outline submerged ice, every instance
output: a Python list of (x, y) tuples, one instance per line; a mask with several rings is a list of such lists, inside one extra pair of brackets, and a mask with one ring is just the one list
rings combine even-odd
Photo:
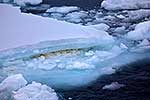
[[(23, 74), (26, 79), (30, 82), (35, 81), (39, 82), (44, 83), (55, 88), (70, 88), (88, 84), (89, 83), (97, 79), (100, 75), (113, 73), (118, 68), (121, 66), (128, 64), (132, 62), (146, 58), (149, 59), (150, 55), (149, 50), (144, 52), (145, 48), (137, 52), (139, 48), (133, 47), (129, 47), (131, 46), (122, 43), (118, 43), (116, 42), (112, 44), (105, 46), (97, 42), (97, 45), (83, 46), (83, 44), (78, 43), (78, 48), (72, 46), (74, 44), (67, 43), (69, 44), (65, 44), (64, 48), (59, 49), (54, 46), (51, 47), (53, 48), (44, 48), (48, 50), (46, 50), (42, 52), (41, 48), (39, 49), (35, 48), (34, 52), (26, 53), (22, 55), (22, 50), (21, 48), (17, 50), (17, 54), (14, 53), (13, 55), (17, 55), (16, 58), (13, 56), (9, 55), (10, 57), (5, 59), (1, 63), (1, 74), (4, 78), (8, 75), (20, 73)], [(73, 47), (71, 49), (67, 49), (66, 46), (69, 46), (67, 47), (71, 46)], [(3, 54), (6, 58), (7, 54)], [(29, 47), (26, 49), (30, 51)], [(145, 44), (143, 43), (142, 43), (138, 45)], [(12, 51), (15, 52), (15, 49)], [(25, 56), (23, 55), (28, 54)], [(89, 44), (88, 41), (87, 44)], [(147, 41), (142, 41), (145, 42)]]

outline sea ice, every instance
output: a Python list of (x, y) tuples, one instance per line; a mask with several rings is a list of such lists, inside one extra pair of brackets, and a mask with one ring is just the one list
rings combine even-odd
[(37, 5), (43, 2), (41, 1), (43, 0), (14, 0), (14, 4), (15, 3), (20, 6), (26, 6), (26, 4)]
[(102, 23), (99, 24), (86, 26), (89, 27), (91, 27), (96, 29), (99, 30), (107, 31), (110, 27), (106, 24)]
[(1, 84), (0, 82), (0, 91), (6, 91), (4, 90), (13, 91), (25, 86), (27, 83), (27, 82), (21, 74), (15, 74), (17, 75), (13, 75), (8, 77), (4, 80), (3, 80)]
[(104, 0), (101, 5), (102, 7), (108, 10), (117, 10), (132, 9), (137, 9), (146, 8), (150, 8), (150, 1), (148, 0)]
[(75, 6), (63, 6), (61, 7), (53, 7), (47, 10), (46, 12), (53, 13), (60, 13), (67, 14), (67, 13), (79, 10), (79, 8)]
[[(85, 27), (81, 25), (78, 25), (66, 22), (60, 21), (50, 18), (46, 18), (39, 16), (31, 14), (29, 14), (21, 13), (20, 9), (18, 7), (14, 7), (10, 5), (4, 4), (0, 4), (0, 11), (3, 16), (0, 16), (0, 29), (2, 34), (0, 34), (0, 50), (8, 49), (26, 45), (35, 44), (44, 41), (48, 41), (66, 39), (85, 38), (94, 38), (92, 37), (98, 38), (107, 42), (109, 38), (109, 41), (114, 39), (108, 34), (109, 33), (103, 31), (97, 30), (93, 28)], [(70, 16), (72, 16), (74, 17), (79, 15), (77, 14), (76, 13)], [(82, 13), (78, 13), (81, 14), (82, 17)]]
[(116, 90), (121, 88), (125, 86), (124, 84), (120, 84), (117, 82), (112, 82), (111, 84), (107, 85), (105, 85), (102, 89), (112, 90)]
[(46, 85), (42, 85), (41, 83), (32, 82), (32, 84), (28, 84), (27, 86), (27, 82), (21, 74), (15, 74), (17, 75), (12, 75), (3, 80), (1, 84), (0, 82), (0, 100), (58, 100), (57, 94), (56, 94), (54, 90)]
[(150, 21), (144, 21), (146, 22), (142, 22), (136, 25), (135, 30), (128, 32), (126, 37), (129, 39), (134, 40), (138, 40), (149, 39), (150, 37)]
[(18, 91), (14, 92), (13, 96), (14, 98), (14, 100), (58, 100), (57, 94), (56, 94), (54, 90), (46, 85), (42, 85), (41, 83), (32, 82), (32, 84), (28, 84), (28, 85), (24, 87), (19, 89)]

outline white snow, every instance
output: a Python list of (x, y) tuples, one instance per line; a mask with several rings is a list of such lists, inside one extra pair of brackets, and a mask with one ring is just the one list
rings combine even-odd
[(142, 22), (136, 25), (135, 30), (128, 32), (126, 37), (129, 39), (134, 40), (141, 40), (150, 38), (150, 21), (144, 21), (146, 22)]
[(0, 16), (0, 40), (0, 50), (8, 49), (9, 48), (13, 48), (25, 45), (35, 44), (40, 42), (43, 41), (47, 41), (64, 39), (87, 38), (94, 38), (92, 37), (99, 38), (100, 40), (107, 42), (109, 41), (112, 42), (113, 38), (107, 33), (103, 31), (97, 30), (93, 28), (85, 27), (81, 25), (78, 25), (61, 21), (55, 20), (55, 19), (40, 17), (42, 16), (37, 16), (32, 14), (28, 14), (22, 13), (20, 12), (19, 8), (11, 6), (11, 5), (4, 4), (0, 4), (0, 11), (2, 15), (3, 16)]
[(3, 80), (1, 84), (0, 82), (0, 92), (8, 90), (6, 91), (13, 91), (25, 86), (27, 83), (27, 82), (21, 74), (15, 74), (17, 75), (13, 75), (8, 77), (4, 80)]
[(131, 9), (137, 9), (146, 8), (150, 8), (150, 0), (104, 0), (101, 5), (102, 7), (108, 10), (116, 10)]
[(37, 5), (43, 2), (41, 1), (43, 0), (14, 0), (14, 4), (15, 3), (20, 6), (25, 6), (26, 4)]
[(58, 100), (57, 94), (56, 94), (54, 90), (46, 85), (42, 85), (41, 83), (32, 82), (32, 84), (30, 84), (22, 88), (15, 92), (14, 93), (13, 98), (14, 96), (14, 100)]
[(116, 90), (121, 88), (125, 86), (124, 84), (120, 84), (117, 82), (112, 82), (111, 84), (107, 85), (105, 85), (102, 89), (112, 90)]
[(79, 8), (74, 6), (63, 6), (61, 7), (53, 7), (47, 10), (46, 12), (55, 13), (64, 13), (65, 14), (70, 12), (79, 10)]
[(32, 82), (32, 84), (27, 85), (27, 82), (21, 74), (15, 74), (17, 75), (12, 75), (3, 80), (1, 84), (0, 82), (0, 100), (58, 100), (57, 94), (56, 94), (54, 90), (46, 85), (42, 85), (41, 83)]

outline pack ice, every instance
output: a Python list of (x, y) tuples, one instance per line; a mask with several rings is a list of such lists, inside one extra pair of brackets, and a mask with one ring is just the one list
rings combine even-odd
[[(141, 50), (140, 53), (135, 52), (136, 48), (132, 48), (137, 45), (135, 45), (132, 40), (127, 40), (117, 39), (111, 36), (106, 32), (99, 27), (104, 25), (90, 26), (85, 26), (73, 24), (49, 18), (42, 17), (30, 14), (21, 13), (19, 8), (4, 4), (0, 4), (0, 11), (3, 16), (0, 16), (0, 28), (1, 32), (0, 37), (0, 72), (0, 81), (8, 76), (20, 73), (24, 75), (28, 82), (32, 82), (33, 80), (37, 82), (44, 83), (54, 88), (69, 88), (76, 87), (81, 85), (85, 85), (97, 79), (100, 75), (113, 73), (118, 68), (123, 65), (145, 58), (149, 58), (150, 53)], [(17, 92), (19, 94), (23, 92)]]

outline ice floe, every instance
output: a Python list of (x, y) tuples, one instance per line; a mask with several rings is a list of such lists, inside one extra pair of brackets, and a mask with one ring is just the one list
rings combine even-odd
[(26, 6), (26, 4), (37, 5), (43, 2), (41, 1), (43, 0), (14, 0), (14, 4), (15, 3), (20, 6)]
[(124, 84), (120, 84), (117, 82), (112, 82), (111, 84), (107, 85), (106, 85), (101, 89), (112, 90), (116, 90), (121, 88), (125, 86)]
[[(85, 27), (81, 25), (78, 25), (65, 22), (61, 21), (58, 21), (54, 19), (49, 18), (45, 18), (38, 16), (30, 14), (21, 13), (19, 9), (10, 5), (2, 4), (0, 4), (0, 12), (1, 12), (3, 16), (0, 16), (0, 28), (2, 35), (1, 33), (0, 40), (0, 50), (5, 49), (12, 48), (20, 46), (38, 43), (42, 41), (58, 40), (63, 39), (83, 38), (89, 38), (93, 37), (107, 39), (104, 41), (106, 41), (110, 38), (112, 41), (112, 37), (108, 35), (109, 34), (103, 31), (97, 30), (93, 28)], [(73, 17), (75, 17), (74, 14), (73, 14)], [(77, 17), (78, 15), (75, 14)], [(71, 16), (72, 16), (72, 15), (70, 12)]]
[(79, 8), (75, 6), (63, 6), (61, 7), (53, 7), (47, 10), (46, 12), (51, 13), (60, 13), (67, 14), (67, 13), (79, 10)]
[(28, 84), (27, 86), (27, 82), (28, 83), (21, 74), (14, 74), (16, 75), (12, 75), (8, 77), (0, 83), (0, 100), (58, 100), (58, 98), (56, 92), (51, 88), (46, 85), (42, 85), (41, 83), (32, 82), (32, 84)]
[(103, 7), (108, 10), (117, 10), (132, 9), (137, 9), (146, 8), (150, 8), (150, 1), (148, 0), (104, 0), (101, 5)]
[(27, 86), (20, 88), (17, 92), (16, 90), (13, 94), (14, 100), (58, 100), (57, 94), (56, 94), (54, 90), (46, 85), (42, 85), (41, 83), (32, 82), (32, 84), (28, 84)]
[(131, 31), (127, 33), (127, 38), (131, 39), (132, 40), (138, 40), (149, 39), (150, 37), (150, 21), (144, 21), (146, 22), (142, 22), (136, 25), (135, 30)]

